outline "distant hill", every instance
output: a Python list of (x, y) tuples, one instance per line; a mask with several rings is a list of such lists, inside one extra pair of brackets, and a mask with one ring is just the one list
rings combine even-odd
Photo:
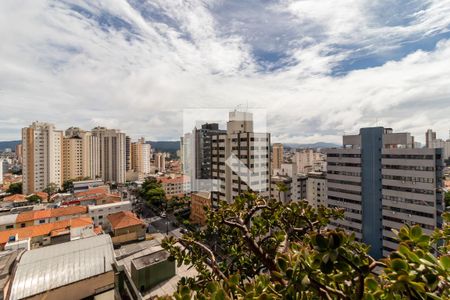
[(152, 149), (152, 151), (161, 152), (169, 152), (175, 154), (180, 148), (180, 142), (178, 141), (150, 141), (146, 143), (148, 143), (151, 145)]
[(0, 151), (4, 151), (4, 149), (9, 148), (13, 150), (11, 151), (15, 151), (15, 147), (19, 144), (21, 144), (21, 143), (20, 139), (19, 141), (0, 141)]
[(332, 143), (320, 142), (316, 142), (318, 143), (306, 144), (288, 143), (284, 144), (283, 142), (283, 146), (286, 148), (298, 149), (301, 148), (315, 148), (313, 149), (322, 148), (330, 148), (341, 147), (341, 145), (336, 144)]

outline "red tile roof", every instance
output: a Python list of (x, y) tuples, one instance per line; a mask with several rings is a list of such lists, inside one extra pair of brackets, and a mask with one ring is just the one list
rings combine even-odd
[(144, 222), (140, 219), (133, 213), (130, 211), (121, 211), (123, 212), (118, 212), (107, 216), (108, 219), (111, 224), (111, 227), (115, 230), (123, 228), (125, 228), (138, 225), (144, 225)]
[(103, 194), (107, 194), (108, 192), (108, 188), (106, 187), (95, 187), (97, 188), (88, 189), (87, 191), (79, 192), (78, 192), (73, 195), (77, 198), (83, 197), (96, 195)]
[(22, 194), (13, 194), (15, 195), (8, 196), (3, 199), (4, 202), (26, 202), (26, 196)]
[(10, 236), (15, 236), (17, 233), (20, 241), (26, 238), (31, 238), (39, 236), (49, 235), (55, 232), (54, 235), (60, 234), (65, 229), (83, 227), (88, 226), (93, 224), (92, 218), (87, 217), (80, 218), (60, 221), (46, 224), (31, 226), (23, 228), (9, 229), (11, 230), (0, 231), (0, 244), (4, 244), (8, 242)]
[(83, 214), (87, 213), (87, 206), (72, 206), (68, 207), (63, 207), (52, 209), (41, 210), (20, 212), (16, 220), (16, 223), (21, 223), (35, 220), (51, 218), (66, 216), (72, 215)]

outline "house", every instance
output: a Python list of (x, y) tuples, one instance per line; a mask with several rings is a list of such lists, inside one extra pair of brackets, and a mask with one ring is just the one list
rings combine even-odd
[(77, 218), (87, 215), (87, 206), (72, 206), (70, 207), (62, 207), (53, 209), (37, 210), (27, 211), (19, 213), (16, 220), (16, 228), (21, 228), (36, 225), (50, 223), (58, 221), (70, 219)]
[(88, 217), (65, 220), (46, 224), (30, 226), (22, 228), (16, 228), (3, 231), (0, 231), (0, 250), (3, 250), (8, 247), (12, 243), (16, 243), (23, 240), (29, 240), (30, 246), (31, 249), (49, 245), (81, 238), (94, 235), (94, 227), (92, 219)]
[(13, 194), (15, 195), (8, 196), (3, 198), (3, 201), (2, 206), (15, 207), (27, 205), (28, 201), (26, 198), (26, 196), (22, 194)]
[(121, 211), (107, 216), (108, 222), (109, 220), (113, 244), (119, 244), (131, 241), (145, 239), (146, 231), (146, 227), (145, 223), (134, 214), (130, 211)]
[(114, 274), (112, 266), (114, 262), (114, 251), (110, 236), (105, 234), (51, 246), (44, 248), (27, 251), (23, 254), (12, 277), (12, 283), (7, 295), (10, 300), (31, 299), (44, 299), (48, 300), (71, 299), (94, 299), (95, 296), (114, 289)]
[(130, 201), (121, 201), (117, 202), (99, 205), (88, 205), (88, 212), (89, 216), (93, 219), (95, 226), (101, 226), (104, 228), (110, 227), (109, 221), (106, 217), (111, 214), (123, 211), (128, 211), (132, 210), (132, 206)]

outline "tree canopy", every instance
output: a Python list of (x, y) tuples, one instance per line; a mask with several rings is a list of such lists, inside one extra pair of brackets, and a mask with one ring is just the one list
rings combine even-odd
[(150, 204), (155, 205), (159, 205), (164, 201), (165, 197), (165, 192), (161, 184), (157, 182), (156, 178), (150, 177), (149, 177), (145, 179), (145, 180), (140, 191), (140, 196), (144, 199)]
[[(330, 219), (343, 218), (343, 211), (319, 206), (316, 210), (305, 201), (287, 203), (259, 198), (253, 194), (247, 194), (236, 198), (233, 204), (220, 203), (218, 210), (208, 212), (207, 228), (203, 231), (186, 234), (180, 240), (170, 236), (164, 240), (163, 246), (179, 264), (193, 265), (198, 270), (198, 277), (181, 279), (177, 292), (172, 297), (176, 299), (387, 299), (448, 299), (450, 295), (450, 239), (449, 214), (443, 214), (444, 222), (443, 228), (435, 230), (432, 236), (424, 235), (419, 225), (402, 227), (397, 233), (399, 248), (384, 259), (376, 260), (368, 254), (369, 246), (357, 241), (354, 234), (349, 234), (341, 229), (329, 227)], [(179, 247), (177, 242), (181, 242), (185, 247)]]
[(22, 194), (22, 189), (23, 185), (22, 182), (17, 182), (19, 183), (11, 183), (6, 192), (10, 194)]

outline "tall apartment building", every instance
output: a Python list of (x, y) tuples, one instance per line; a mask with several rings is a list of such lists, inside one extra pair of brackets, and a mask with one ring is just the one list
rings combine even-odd
[(306, 190), (307, 188), (306, 195), (306, 199), (312, 206), (317, 207), (321, 205), (326, 205), (327, 197), (327, 184), (326, 173), (322, 172), (309, 172), (307, 175)]
[(62, 157), (63, 135), (62, 131), (56, 130), (53, 124), (37, 122), (33, 122), (30, 126), (22, 129), (23, 165), (23, 193), (28, 194), (44, 190), (51, 182), (60, 187), (62, 183)]
[(64, 137), (63, 140), (63, 173), (63, 182), (70, 179), (83, 178), (84, 172), (83, 168), (84, 162), (83, 139), (78, 136), (72, 136), (68, 137)]
[(155, 166), (158, 171), (164, 173), (166, 170), (166, 161), (165, 163), (166, 154), (164, 153), (156, 153), (155, 156)]
[(207, 123), (202, 125), (200, 129), (195, 128), (193, 132), (194, 139), (193, 143), (194, 147), (193, 151), (194, 155), (195, 174), (193, 174), (194, 178), (199, 179), (211, 179), (212, 174), (211, 165), (211, 157), (212, 151), (211, 147), (212, 143), (212, 136), (215, 135), (224, 133), (227, 131), (219, 129), (219, 124), (215, 123)]
[(272, 146), (272, 170), (276, 170), (280, 169), (282, 164), (283, 164), (284, 153), (283, 144), (279, 143), (274, 143)]
[(22, 164), (23, 161), (22, 160), (23, 155), (22, 144), (17, 144), (15, 148), (15, 152), (17, 159), (20, 164)]
[(428, 129), (425, 135), (426, 141), (426, 148), (442, 148), (443, 150), (443, 155), (445, 160), (450, 160), (450, 139), (445, 140), (436, 138), (436, 132), (434, 132), (430, 129)]
[(343, 136), (343, 148), (337, 149), (328, 149), (327, 154), (327, 206), (332, 207), (343, 208), (345, 212), (345, 219), (333, 221), (332, 225), (354, 232), (357, 239), (371, 245), (370, 254), (376, 258), (385, 256), (398, 246), (391, 229), (398, 229), (405, 224), (419, 224), (427, 234), (431, 234), (434, 228), (441, 226), (441, 214), (443, 209), (442, 178), (443, 161), (442, 156), (442, 149), (414, 148), (414, 138), (408, 133), (393, 133), (392, 129), (380, 127), (360, 129), (359, 135), (349, 135)]
[(150, 173), (150, 169), (151, 165), (150, 163), (151, 157), (151, 145), (145, 143), (145, 138), (141, 138), (136, 142), (131, 144), (131, 155), (130, 153), (131, 161), (131, 169), (140, 174), (144, 174), (145, 175)]
[(296, 151), (293, 159), (296, 164), (298, 169), (297, 172), (300, 173), (307, 173), (311, 171), (324, 171), (325, 169), (326, 161), (325, 163), (326, 157), (324, 154), (314, 150), (315, 149), (301, 149)]
[(426, 148), (432, 148), (432, 141), (436, 139), (436, 131), (435, 133), (432, 129), (428, 129), (425, 134)]
[(92, 131), (92, 135), (98, 138), (99, 142), (99, 148), (100, 174), (102, 179), (106, 182), (124, 183), (126, 176), (126, 135), (119, 130), (113, 129), (108, 129), (104, 127), (95, 127)]
[(81, 177), (86, 178), (95, 179), (100, 177), (100, 150), (99, 139), (90, 132), (82, 130), (77, 127), (70, 127), (65, 132), (63, 147), (63, 174), (64, 180), (75, 179)]
[(126, 136), (125, 156), (126, 164), (126, 172), (127, 172), (133, 169), (132, 164), (132, 145), (131, 138), (128, 136)]
[(220, 200), (231, 202), (235, 197), (248, 190), (252, 190), (255, 192), (260, 192), (268, 196), (270, 193), (270, 133), (255, 133), (253, 130), (253, 117), (251, 113), (234, 111), (229, 113), (229, 119), (226, 133), (217, 134), (212, 136), (212, 157), (211, 161), (212, 179), (215, 180), (214, 186), (216, 190), (212, 194), (213, 205)]

